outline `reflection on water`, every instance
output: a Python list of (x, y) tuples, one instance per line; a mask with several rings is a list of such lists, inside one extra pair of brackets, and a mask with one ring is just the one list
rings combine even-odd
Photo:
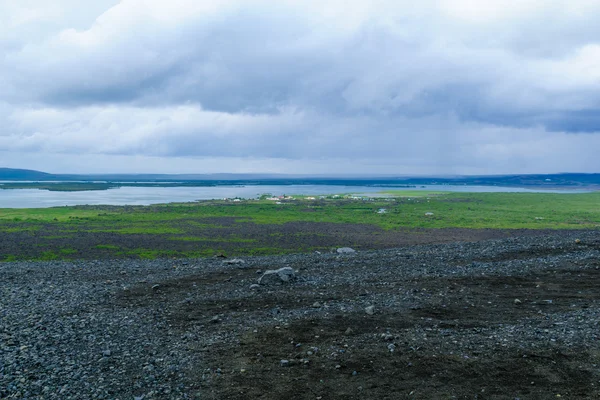
[(483, 186), (426, 185), (415, 188), (374, 187), (368, 186), (314, 185), (281, 185), (275, 186), (263, 185), (257, 186), (246, 186), (186, 187), (125, 187), (100, 191), (68, 192), (56, 192), (34, 189), (22, 189), (0, 190), (0, 208), (42, 208), (58, 206), (85, 205), (142, 205), (228, 198), (254, 198), (267, 193), (274, 195), (321, 195), (345, 193), (370, 194), (374, 195), (384, 190), (410, 190), (468, 192), (534, 192), (557, 193), (583, 193), (588, 191), (582, 190), (541, 190), (518, 188)]

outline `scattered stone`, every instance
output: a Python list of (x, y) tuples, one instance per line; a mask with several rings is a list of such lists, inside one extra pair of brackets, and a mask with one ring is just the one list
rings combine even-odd
[(427, 212), (423, 215), (428, 216), (432, 216), (435, 214), (432, 212)]
[[(453, 373), (462, 363), (447, 364), (447, 353), (459, 360), (484, 360), (490, 374), (484, 386), (475, 381), (454, 394), (495, 386), (511, 395), (510, 381), (496, 382), (495, 369), (500, 345), (513, 354), (550, 356), (544, 363), (576, 353), (578, 348), (597, 350), (599, 314), (589, 281), (598, 273), (597, 231), (528, 237), (522, 236), (481, 242), (414, 246), (404, 250), (358, 251), (356, 255), (335, 254), (320, 256), (309, 254), (248, 258), (243, 266), (224, 266), (217, 258), (191, 260), (185, 269), (181, 260), (147, 260), (65, 261), (0, 263), (0, 355), (0, 398), (80, 398), (146, 400), (158, 398), (200, 398), (223, 395), (216, 390), (225, 387), (232, 397), (252, 396), (228, 385), (234, 377), (254, 379), (257, 369), (240, 362), (235, 351), (242, 337), (264, 343), (256, 350), (244, 349), (265, 380), (293, 372), (283, 383), (293, 385), (300, 374), (307, 377), (308, 396), (328, 398), (326, 389), (355, 379), (355, 392), (365, 398), (385, 397), (386, 384), (390, 390), (406, 387), (406, 396), (417, 385), (439, 382), (431, 377), (394, 384), (394, 369), (419, 369), (418, 360), (426, 359), (434, 369), (443, 368)], [(257, 268), (274, 269), (285, 266), (301, 269), (297, 285), (257, 286)], [(549, 378), (545, 370), (532, 372), (540, 398), (556, 398), (558, 391), (541, 385)], [(572, 368), (597, 374), (594, 357), (572, 357)], [(490, 276), (524, 277), (532, 293), (504, 284), (503, 279), (489, 281)], [(471, 290), (460, 283), (468, 279), (496, 285), (489, 291)], [(564, 399), (579, 390), (594, 397), (590, 385), (575, 386), (565, 381)], [(475, 315), (482, 324), (459, 330), (461, 318)], [(196, 383), (189, 386), (188, 365), (201, 365)], [(406, 324), (399, 336), (395, 313), (405, 312)], [(308, 325), (318, 313), (333, 323)], [(373, 359), (372, 365), (358, 373), (360, 359)], [(528, 308), (528, 318), (512, 318), (523, 309)], [(279, 369), (275, 355), (288, 357)], [(368, 316), (366, 307), (373, 304), (375, 317)], [(370, 389), (371, 371), (377, 388)], [(216, 369), (215, 361), (224, 364), (225, 370)], [(318, 298), (322, 308), (310, 308)], [(557, 369), (547, 368), (551, 380)], [(351, 262), (335, 262), (336, 255)], [(536, 361), (524, 361), (534, 370)], [(371, 356), (387, 352), (377, 361)], [(566, 276), (570, 285), (559, 285)], [(433, 399), (439, 392), (430, 390)], [(229, 284), (222, 281), (232, 275)], [(110, 279), (115, 286), (104, 285)], [(461, 314), (451, 315), (456, 308)]]
[(339, 248), (335, 251), (339, 254), (351, 254), (356, 253), (356, 250), (353, 249), (349, 247), (341, 247), (343, 248)]
[(581, 240), (580, 239), (576, 239), (575, 242), (576, 244), (580, 244), (581, 242)]
[(314, 302), (312, 305), (313, 308), (320, 308), (322, 306), (321, 303), (317, 302)]
[(280, 362), (280, 366), (283, 367), (289, 367), (290, 365), (290, 361), (285, 359), (282, 359)]
[(260, 288), (260, 285), (258, 284), (251, 284), (250, 287), (250, 289), (255, 289)]
[(158, 284), (153, 285), (151, 288), (154, 290), (158, 290), (156, 289), (160, 288), (160, 285)]
[(372, 305), (370, 306), (369, 306), (365, 308), (365, 312), (369, 315), (374, 315), (375, 311), (375, 307)]
[(215, 316), (213, 316), (210, 321), (212, 323), (217, 323), (221, 322), (221, 320), (219, 316), (217, 315)]
[(288, 282), (292, 280), (296, 277), (294, 269), (290, 267), (284, 267), (277, 270), (268, 270), (259, 278), (258, 283), (262, 285), (279, 284)]

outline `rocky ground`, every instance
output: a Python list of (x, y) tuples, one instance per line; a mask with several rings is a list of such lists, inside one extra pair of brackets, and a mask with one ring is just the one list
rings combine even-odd
[[(230, 259), (126, 260), (0, 263), (0, 398), (57, 399), (548, 399), (600, 399), (600, 231), (517, 237), (439, 244), (415, 245), (385, 250), (243, 258), (242, 262)], [(288, 267), (287, 274), (271, 274), (258, 281), (268, 271)]]

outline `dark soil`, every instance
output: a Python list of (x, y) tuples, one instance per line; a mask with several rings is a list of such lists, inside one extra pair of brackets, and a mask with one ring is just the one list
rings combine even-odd
[[(229, 217), (177, 221), (171, 228), (181, 228), (187, 234), (127, 234), (93, 231), (86, 231), (86, 225), (79, 226), (76, 233), (71, 228), (58, 224), (38, 224), (35, 231), (2, 232), (0, 243), (0, 262), (10, 255), (12, 259), (40, 259), (51, 253), (62, 259), (78, 259), (135, 258), (139, 257), (137, 250), (149, 250), (159, 256), (176, 256), (183, 257), (191, 253), (209, 255), (220, 253), (231, 255), (259, 255), (318, 251), (329, 251), (332, 247), (351, 246), (358, 250), (382, 249), (423, 244), (449, 243), (459, 241), (470, 242), (482, 240), (545, 235), (560, 235), (562, 231), (550, 230), (520, 229), (509, 230), (448, 228), (444, 229), (411, 229), (385, 230), (374, 225), (302, 222), (293, 222), (282, 224), (257, 224)], [(14, 227), (26, 228), (22, 223), (15, 223)], [(181, 240), (192, 237), (196, 240)], [(6, 228), (13, 227), (7, 223)]]

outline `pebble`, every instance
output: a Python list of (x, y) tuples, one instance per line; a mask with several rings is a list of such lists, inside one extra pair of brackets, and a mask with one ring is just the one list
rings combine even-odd
[(245, 261), (241, 259), (237, 259), (233, 258), (235, 259), (227, 259), (222, 262), (223, 264), (228, 265), (236, 265), (245, 264)]

